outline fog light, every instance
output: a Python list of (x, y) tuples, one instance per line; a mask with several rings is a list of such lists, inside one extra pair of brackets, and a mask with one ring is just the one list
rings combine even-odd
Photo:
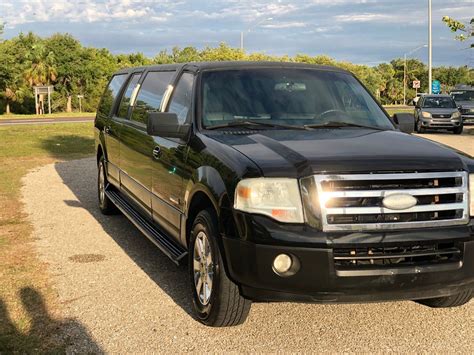
[(293, 263), (292, 259), (289, 255), (285, 254), (280, 254), (274, 259), (273, 266), (273, 270), (278, 274), (284, 274), (288, 272), (291, 268)]

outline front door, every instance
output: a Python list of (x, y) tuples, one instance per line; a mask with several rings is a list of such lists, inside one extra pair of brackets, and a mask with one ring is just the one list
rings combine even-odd
[[(188, 148), (186, 142), (176, 139), (164, 137), (154, 137), (156, 153), (153, 160), (152, 201), (153, 219), (167, 230), (167, 232), (179, 240), (181, 217), (184, 210), (183, 179), (187, 171), (185, 167)], [(189, 124), (191, 120), (192, 110), (191, 111), (192, 102), (194, 75), (185, 71), (181, 76), (173, 92), (167, 109), (163, 107), (165, 111), (176, 113), (180, 124)]]

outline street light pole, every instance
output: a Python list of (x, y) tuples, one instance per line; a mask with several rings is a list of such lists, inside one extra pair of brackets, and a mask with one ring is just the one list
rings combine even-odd
[(272, 17), (268, 17), (248, 27), (245, 31), (241, 31), (240, 36), (240, 47), (241, 51), (244, 51), (244, 34), (245, 32), (249, 32), (254, 28), (267, 21), (270, 21), (274, 19)]
[(429, 94), (432, 94), (432, 0), (428, 0), (428, 23), (429, 21), (428, 27), (429, 25), (428, 34), (428, 43), (429, 49), (428, 62), (428, 79), (429, 81), (428, 86), (429, 90)]
[(405, 106), (406, 104), (406, 96), (407, 76), (407, 56), (413, 53), (422, 48), (427, 47), (427, 45), (425, 44), (423, 45), (418, 47), (404, 54), (404, 67), (403, 86), (403, 102)]

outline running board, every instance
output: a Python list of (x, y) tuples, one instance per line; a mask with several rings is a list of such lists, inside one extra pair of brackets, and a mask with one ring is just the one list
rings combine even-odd
[(139, 214), (128, 201), (125, 200), (118, 192), (111, 189), (106, 189), (106, 195), (123, 214), (152, 242), (166, 255), (176, 264), (179, 265), (184, 260), (187, 253), (186, 249), (160, 231), (151, 223)]

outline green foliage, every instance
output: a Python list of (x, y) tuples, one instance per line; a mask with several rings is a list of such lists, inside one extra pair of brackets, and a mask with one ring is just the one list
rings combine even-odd
[[(247, 53), (222, 43), (216, 47), (207, 47), (201, 50), (194, 47), (174, 48), (170, 51), (162, 50), (153, 58), (148, 58), (142, 53), (112, 55), (108, 49), (85, 47), (69, 34), (55, 34), (47, 38), (41, 38), (31, 32), (0, 42), (0, 113), (8, 109), (16, 113), (34, 113), (34, 99), (32, 85), (53, 84), (52, 106), (53, 112), (60, 112), (78, 110), (79, 106), (77, 95), (83, 95), (82, 105), (83, 111), (92, 112), (96, 110), (99, 100), (112, 73), (121, 68), (158, 64), (182, 63), (186, 62), (236, 60), (297, 62), (304, 63), (336, 66), (354, 73), (383, 104), (401, 103), (403, 99), (403, 81), (404, 63), (402, 59), (395, 59), (390, 63), (385, 63), (372, 67), (345, 62), (339, 62), (326, 55), (312, 56), (298, 53), (295, 57), (268, 55), (264, 53)], [(444, 90), (448, 90), (456, 84), (463, 83), (472, 84), (474, 72), (467, 67), (442, 67), (434, 69), (434, 77), (442, 82)], [(427, 68), (423, 63), (415, 59), (408, 59), (407, 64), (407, 100), (413, 98), (416, 92), (411, 87), (412, 80), (421, 80), (422, 86), (421, 91), (427, 91)]]
[[(464, 23), (454, 19), (448, 16), (443, 16), (442, 20), (450, 29), (453, 33), (465, 32), (456, 36), (455, 39), (463, 42), (470, 38), (474, 37), (474, 18), (471, 18), (469, 24)], [(474, 44), (471, 44), (471, 48), (474, 48)]]

